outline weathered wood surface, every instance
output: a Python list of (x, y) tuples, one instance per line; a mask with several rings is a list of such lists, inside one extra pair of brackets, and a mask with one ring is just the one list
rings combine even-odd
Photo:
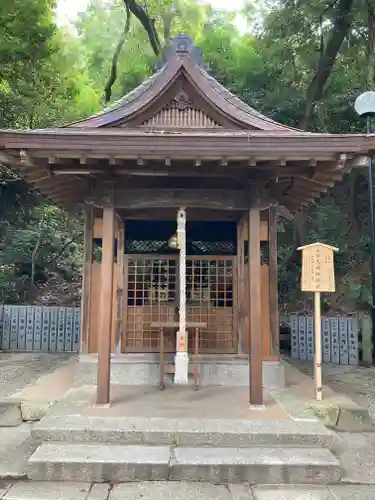
[(278, 279), (277, 256), (277, 211), (276, 207), (270, 207), (269, 212), (268, 231), (269, 235), (269, 292), (270, 318), (271, 340), (271, 354), (275, 355), (279, 355), (279, 325), (278, 292)]
[[(248, 208), (251, 197), (249, 193), (243, 190), (233, 190), (217, 189), (213, 190), (173, 189), (121, 189), (115, 188), (114, 193), (114, 201), (116, 208), (137, 209), (179, 207), (181, 206), (193, 208), (227, 210), (244, 210)], [(105, 200), (105, 193), (98, 192), (93, 195), (95, 202), (101, 205)]]
[(335, 292), (334, 261), (334, 251), (339, 250), (334, 247), (320, 243), (313, 243), (315, 244), (306, 245), (298, 248), (302, 251), (302, 281), (301, 285), (302, 291), (309, 292)]
[(115, 349), (116, 353), (121, 353), (121, 331), (123, 314), (124, 296), (124, 275), (125, 271), (124, 264), (125, 257), (124, 253), (125, 239), (125, 228), (123, 224), (119, 220), (119, 227), (117, 235), (117, 282), (116, 305), (116, 319), (115, 342)]
[(92, 204), (89, 205), (85, 204), (84, 207), (84, 259), (83, 272), (82, 287), (81, 308), (82, 312), (81, 319), (81, 352), (88, 352), (88, 341), (89, 319), (89, 312), (90, 308), (89, 306), (91, 285), (92, 267), (93, 236), (94, 214), (94, 208)]
[(112, 323), (113, 301), (114, 265), (115, 222), (115, 211), (113, 206), (105, 206), (103, 212), (103, 233), (102, 248), (101, 281), (100, 307), (99, 322), (98, 355), (98, 369), (97, 396), (96, 400), (97, 404), (108, 404), (110, 396), (110, 367), (111, 345), (111, 333)]
[(245, 257), (244, 253), (245, 247), (245, 228), (247, 228), (245, 217), (242, 217), (237, 226), (237, 274), (238, 272), (237, 281), (237, 304), (235, 304), (237, 312), (238, 338), (238, 349), (240, 353), (246, 352), (246, 345), (247, 340), (246, 338), (247, 332), (245, 332), (245, 321), (247, 306), (248, 306), (247, 293), (245, 289)]
[(250, 404), (255, 405), (263, 405), (263, 399), (262, 355), (262, 330), (261, 326), (262, 322), (261, 293), (261, 265), (260, 242), (260, 209), (255, 203), (250, 209), (248, 213), (249, 243), (249, 262), (248, 266), (249, 272), (249, 276), (248, 280), (249, 286), (249, 293), (248, 297), (249, 301), (249, 322), (250, 348), (249, 360), (250, 364)]

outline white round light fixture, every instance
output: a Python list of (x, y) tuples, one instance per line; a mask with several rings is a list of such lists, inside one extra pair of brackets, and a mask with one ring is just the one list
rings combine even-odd
[(356, 100), (354, 106), (356, 112), (361, 116), (371, 115), (375, 115), (375, 91), (366, 91), (359, 96)]

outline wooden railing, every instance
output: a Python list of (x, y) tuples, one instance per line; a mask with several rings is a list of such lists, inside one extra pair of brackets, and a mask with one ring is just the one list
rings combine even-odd
[[(160, 390), (165, 390), (165, 363), (164, 340), (164, 333), (165, 329), (173, 329), (176, 333), (179, 326), (179, 322), (153, 322), (150, 327), (159, 329), (160, 333)], [(186, 327), (187, 331), (190, 329), (194, 329), (195, 333), (194, 339), (193, 364), (194, 390), (198, 390), (198, 366), (199, 344), (199, 333), (201, 329), (207, 328), (207, 324), (199, 322), (187, 322)]]

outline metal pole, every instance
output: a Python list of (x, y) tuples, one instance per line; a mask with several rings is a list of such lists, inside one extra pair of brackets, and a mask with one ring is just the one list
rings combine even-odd
[[(369, 154), (368, 161), (368, 187), (369, 193), (370, 215), (370, 222), (371, 244), (371, 271), (372, 293), (372, 309), (371, 307), (372, 315), (371, 313), (372, 321), (372, 358), (374, 366), (375, 364), (375, 220), (374, 213), (373, 190), (373, 156)], [(372, 134), (371, 116), (369, 113), (367, 116), (367, 134)]]

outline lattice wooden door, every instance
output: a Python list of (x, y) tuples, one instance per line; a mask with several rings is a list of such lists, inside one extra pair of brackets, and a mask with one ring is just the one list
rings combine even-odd
[[(124, 350), (128, 352), (160, 352), (159, 330), (151, 328), (151, 322), (178, 321), (178, 255), (164, 256), (127, 255), (125, 265), (126, 269), (125, 284), (127, 291), (125, 295), (123, 345)], [(207, 323), (207, 328), (201, 332), (200, 345), (200, 353), (230, 353), (237, 352), (237, 335), (234, 318), (235, 284), (234, 283), (236, 257), (193, 256), (187, 258), (187, 320)], [(175, 352), (175, 332), (167, 331), (165, 335), (165, 352)], [(191, 337), (188, 346), (193, 346)]]

